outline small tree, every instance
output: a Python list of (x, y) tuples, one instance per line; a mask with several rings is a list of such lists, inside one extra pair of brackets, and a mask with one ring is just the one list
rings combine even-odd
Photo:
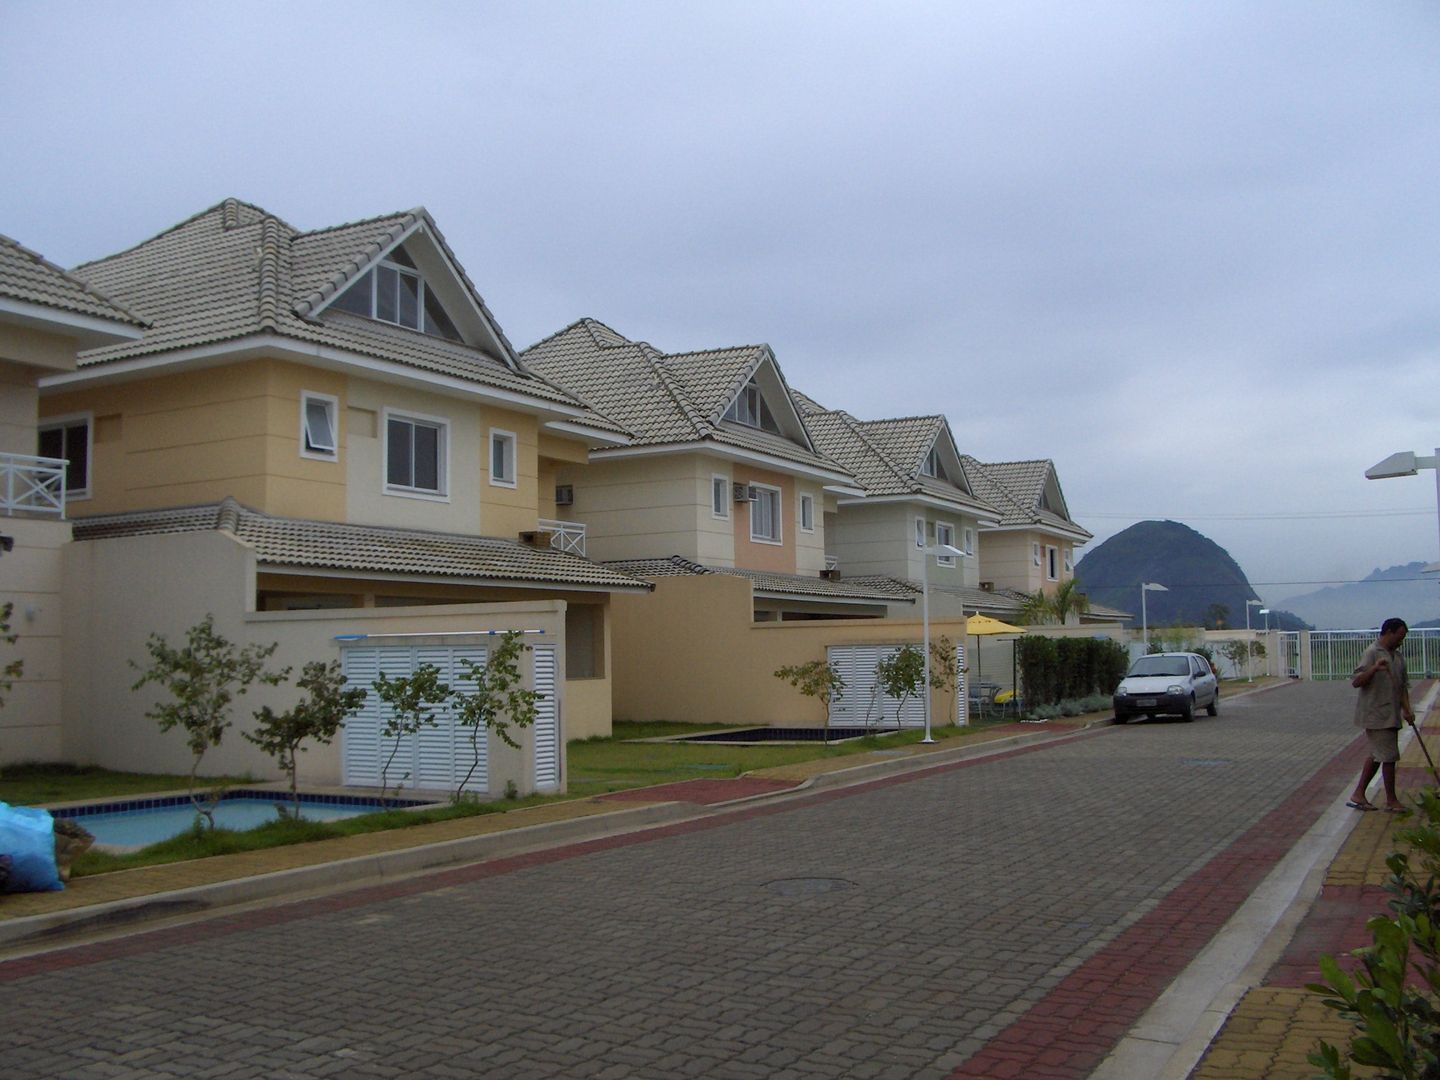
[(1206, 608), (1206, 629), (1224, 629), (1226, 620), (1229, 614), (1229, 606), (1221, 603), (1212, 603)]
[(920, 649), (908, 643), (901, 646), (894, 652), (880, 660), (876, 669), (878, 680), (887, 695), (898, 700), (896, 716), (897, 731), (901, 726), (901, 718), (905, 704), (924, 689), (925, 659)]
[(307, 749), (302, 744), (306, 739), (325, 745), (333, 740), (345, 718), (362, 706), (367, 694), (364, 688), (346, 688), (340, 664), (338, 660), (327, 663), (316, 661), (305, 664), (296, 685), (306, 694), (294, 707), (278, 715), (268, 705), (255, 712), (257, 723), (254, 732), (242, 732), (243, 737), (274, 759), (290, 779), (291, 801), (290, 815), (297, 819), (301, 816), (298, 790), (298, 753)]
[(197, 813), (213, 828), (215, 807), (223, 795), (223, 787), (214, 789), (203, 803), (196, 793), (199, 766), (206, 750), (221, 743), (225, 730), (231, 726), (229, 711), (233, 698), (247, 693), (254, 682), (277, 686), (288, 677), (290, 668), (268, 672), (264, 664), (277, 649), (277, 643), (238, 647), (214, 630), (213, 615), (209, 615), (186, 631), (185, 644), (179, 648), (170, 645), (163, 636), (151, 633), (145, 645), (151, 659), (148, 669), (131, 660), (130, 664), (142, 673), (131, 689), (136, 690), (154, 682), (169, 693), (171, 700), (157, 705), (145, 714), (158, 722), (162, 733), (178, 726), (185, 731), (192, 756), (189, 795)]
[[(23, 660), (17, 658), (8, 662), (0, 670), (0, 707), (3, 707), (15, 680), (23, 674)], [(13, 646), (18, 640), (18, 635), (11, 631), (10, 618), (13, 611), (13, 602), (5, 602), (0, 608), (0, 643)]]
[(1079, 582), (1072, 578), (1060, 584), (1049, 598), (1048, 603), (1050, 613), (1054, 616), (1057, 622), (1064, 625), (1071, 614), (1079, 615), (1089, 611), (1089, 597), (1080, 591)]
[(1026, 625), (1041, 625), (1049, 623), (1054, 616), (1050, 598), (1040, 591), (1025, 595), (1018, 613), (1019, 620)]
[(455, 690), (454, 695), (454, 713), (457, 723), (468, 728), (472, 759), (469, 770), (452, 797), (458, 802), (479, 763), (479, 739), (482, 731), (493, 731), (509, 746), (518, 748), (519, 744), (509, 734), (510, 725), (520, 728), (532, 727), (537, 715), (536, 704), (543, 696), (540, 692), (523, 687), (519, 661), (524, 652), (530, 651), (519, 630), (505, 632), (483, 666), (462, 658), (463, 676), (475, 684), (475, 690), (470, 692)]
[[(435, 725), (434, 712), (446, 702), (450, 695), (450, 686), (439, 679), (440, 670), (432, 664), (421, 664), (410, 675), (391, 679), (382, 672), (372, 683), (375, 693), (389, 708), (381, 733), (383, 739), (391, 740), (390, 752), (381, 769), (382, 802), (389, 799), (388, 775), (399, 748), (401, 737), (417, 735), (424, 727)], [(409, 777), (408, 771), (397, 783), (396, 787)]]
[(830, 702), (843, 700), (845, 687), (844, 680), (837, 668), (825, 660), (816, 659), (800, 665), (783, 666), (772, 674), (787, 682), (806, 696), (819, 699), (824, 711), (828, 744), (828, 730), (830, 726)]

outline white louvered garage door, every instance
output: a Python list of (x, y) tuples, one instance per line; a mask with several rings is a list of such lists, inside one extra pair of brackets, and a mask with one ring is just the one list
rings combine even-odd
[(381, 786), (382, 767), (389, 761), (387, 781), (390, 786), (432, 790), (457, 790), (474, 762), (475, 768), (465, 790), (480, 792), (488, 791), (487, 739), (483, 733), (472, 748), (469, 729), (456, 723), (449, 709), (435, 712), (435, 726), (423, 728), (419, 734), (389, 741), (380, 734), (391, 712), (370, 686), (380, 672), (392, 678), (407, 676), (422, 664), (432, 664), (440, 670), (440, 680), (457, 689), (474, 691), (474, 682), (464, 677), (463, 659), (483, 666), (488, 653), (484, 646), (379, 646), (359, 645), (342, 648), (342, 669), (349, 684), (369, 690), (363, 707), (346, 720), (342, 734), (343, 783), (348, 786)]
[(561, 758), (560, 705), (557, 692), (556, 649), (552, 646), (537, 646), (534, 651), (534, 688), (541, 695), (536, 704), (536, 715), (533, 734), (534, 758), (534, 782), (538, 792), (558, 792), (561, 778)]
[[(841, 699), (830, 703), (830, 726), (865, 726), (868, 720), (869, 726), (895, 727), (897, 700), (886, 695), (878, 682), (876, 668), (880, 661), (898, 651), (899, 645), (845, 645), (827, 647), (827, 659), (838, 671), (844, 682), (844, 693)], [(924, 723), (924, 705), (918, 695), (906, 701), (900, 718), (902, 726), (922, 727)]]

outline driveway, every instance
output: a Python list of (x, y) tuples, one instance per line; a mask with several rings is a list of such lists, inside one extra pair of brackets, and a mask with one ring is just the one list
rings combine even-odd
[(1348, 686), (1302, 683), (1222, 704), (1220, 717), (1099, 729), (1073, 738), (656, 829), (46, 955), (17, 978), (0, 963), (0, 1015), (6, 1016), (6, 1076), (127, 1077), (135, 1076), (794, 1077), (1086, 1076), (1304, 830), (1353, 783)]

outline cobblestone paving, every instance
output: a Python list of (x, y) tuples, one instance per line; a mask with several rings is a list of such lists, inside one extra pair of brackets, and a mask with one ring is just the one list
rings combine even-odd
[[(958, 1069), (1148, 913), (1279, 807), (1354, 739), (1344, 684), (1296, 684), (1240, 701), (1224, 700), (1220, 718), (1112, 728), (1052, 744), (570, 849), (137, 937), (114, 948), (78, 949), (0, 965), (0, 1014), (6, 1018), (5, 1076), (414, 1077), (945, 1077)], [(1085, 1075), (1088, 1067), (1050, 1058), (1044, 1076)], [(1008, 1061), (992, 1075), (1017, 1075)]]

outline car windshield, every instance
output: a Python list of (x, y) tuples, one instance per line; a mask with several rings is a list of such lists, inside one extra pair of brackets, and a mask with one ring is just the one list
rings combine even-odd
[(1186, 657), (1170, 656), (1146, 656), (1136, 660), (1128, 674), (1132, 676), (1182, 676), (1189, 673), (1189, 665)]

